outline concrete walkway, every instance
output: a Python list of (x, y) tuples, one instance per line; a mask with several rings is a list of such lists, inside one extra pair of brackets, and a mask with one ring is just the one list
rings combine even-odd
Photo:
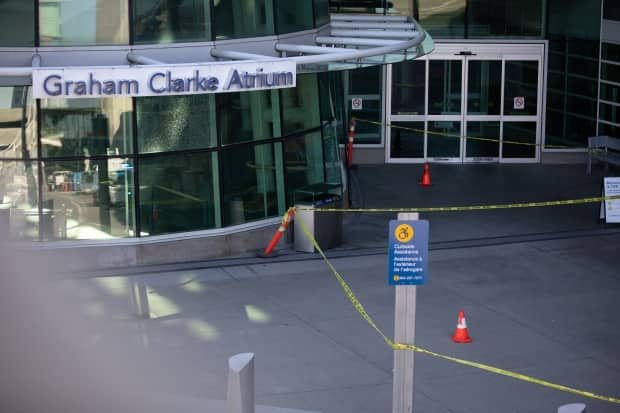
[[(89, 315), (81, 343), (107, 365), (119, 364), (110, 348), (121, 349), (124, 361), (129, 347), (117, 346), (119, 340), (147, 359), (145, 370), (121, 362), (118, 371), (131, 368), (134, 379), (148, 381), (159, 395), (170, 394), (176, 397), (222, 399), (226, 398), (226, 361), (231, 355), (249, 351), (256, 354), (256, 400), (258, 404), (331, 413), (391, 412), (392, 351), (355, 311), (323, 261), (314, 254), (303, 254), (284, 247), (277, 258), (237, 257), (233, 259), (153, 268), (130, 269), (62, 283), (64, 294), (78, 299), (79, 312)], [(598, 223), (598, 204), (484, 212), (423, 214), (431, 223), (431, 247), (428, 284), (418, 288), (417, 345), (434, 351), (495, 366), (604, 395), (620, 398), (620, 335), (617, 308), (620, 297), (620, 227)], [(421, 166), (360, 167), (353, 178), (353, 204), (360, 207), (437, 206), (535, 201), (599, 196), (601, 181), (600, 171), (587, 176), (582, 166), (467, 165), (469, 166), (431, 166), (433, 188), (418, 187)], [(619, 412), (620, 406), (526, 383), (423, 355), (416, 355), (415, 412), (537, 412), (556, 412), (559, 406), (582, 401), (591, 412)], [(329, 251), (335, 264), (372, 317), (388, 336), (393, 336), (394, 288), (387, 285), (387, 221), (396, 214), (348, 214), (345, 218), (345, 238), (342, 247)], [(138, 285), (146, 288), (151, 319), (138, 320), (128, 298)], [(450, 339), (459, 309), (465, 311), (473, 344), (454, 344)]]

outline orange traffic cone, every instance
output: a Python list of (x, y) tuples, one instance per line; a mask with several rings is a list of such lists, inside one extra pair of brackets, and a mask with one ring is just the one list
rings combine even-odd
[(429, 164), (425, 162), (424, 167), (423, 174), (421, 180), (420, 185), (425, 186), (432, 186), (430, 173), (429, 168)]
[(468, 343), (472, 342), (472, 338), (469, 336), (464, 312), (465, 311), (461, 310), (458, 315), (457, 327), (451, 339), (456, 343)]

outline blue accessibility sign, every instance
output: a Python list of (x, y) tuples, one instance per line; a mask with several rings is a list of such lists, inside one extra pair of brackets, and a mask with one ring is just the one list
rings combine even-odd
[(390, 285), (421, 285), (425, 283), (428, 271), (428, 256), (429, 222), (425, 220), (406, 221), (404, 220), (391, 220), (389, 224), (388, 278)]

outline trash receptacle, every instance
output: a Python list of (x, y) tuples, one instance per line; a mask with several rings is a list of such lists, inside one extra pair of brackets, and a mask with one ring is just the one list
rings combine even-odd
[(295, 191), (295, 203), (296, 211), (294, 223), (294, 244), (295, 250), (305, 252), (315, 252), (314, 245), (301, 228), (300, 221), (302, 221), (323, 250), (336, 247), (342, 242), (342, 213), (336, 212), (319, 212), (318, 209), (342, 209), (342, 185), (336, 184), (320, 183), (301, 188)]

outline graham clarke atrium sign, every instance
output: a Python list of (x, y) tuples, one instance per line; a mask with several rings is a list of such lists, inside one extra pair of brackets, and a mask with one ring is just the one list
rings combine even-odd
[(234, 92), (296, 87), (296, 62), (281, 59), (276, 61), (234, 62), (216, 62), (204, 64), (151, 65), (143, 66), (47, 68), (33, 69), (33, 97), (42, 99), (49, 98), (91, 98), (123, 96), (154, 96)]

